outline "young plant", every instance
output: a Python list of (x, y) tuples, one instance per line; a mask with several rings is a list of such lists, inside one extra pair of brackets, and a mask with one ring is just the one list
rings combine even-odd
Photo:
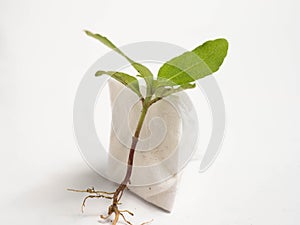
[[(195, 87), (195, 81), (211, 74), (218, 70), (227, 54), (228, 46), (227, 40), (222, 38), (208, 41), (191, 51), (188, 51), (168, 61), (161, 66), (156, 78), (147, 67), (133, 60), (126, 55), (109, 40), (105, 37), (99, 34), (95, 34), (89, 31), (84, 31), (87, 35), (94, 38), (124, 57), (138, 73), (137, 77), (118, 71), (97, 71), (95, 76), (107, 75), (124, 85), (132, 91), (139, 97), (142, 107), (140, 115), (132, 141), (127, 163), (127, 172), (122, 182), (114, 192), (97, 191), (93, 187), (86, 190), (79, 190), (69, 189), (70, 191), (81, 192), (85, 192), (89, 194), (83, 201), (82, 206), (82, 211), (85, 204), (86, 200), (90, 198), (104, 198), (111, 199), (112, 203), (108, 208), (108, 214), (99, 216), (105, 220), (113, 214), (115, 214), (112, 224), (117, 225), (120, 215), (127, 224), (131, 224), (125, 217), (123, 213), (134, 214), (127, 210), (120, 210), (118, 207), (124, 191), (128, 185), (132, 174), (135, 151), (147, 112), (152, 105), (164, 98), (181, 91)], [(138, 79), (144, 79), (146, 86), (146, 93), (144, 96), (140, 90), (140, 85)]]

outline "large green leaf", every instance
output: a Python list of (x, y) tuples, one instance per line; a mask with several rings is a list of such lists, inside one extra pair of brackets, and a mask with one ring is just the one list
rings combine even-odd
[(149, 69), (143, 65), (134, 61), (126, 55), (110, 41), (110, 40), (103, 36), (102, 35), (93, 33), (89, 31), (85, 30), (85, 33), (89, 36), (94, 38), (98, 40), (102, 43), (116, 52), (128, 60), (130, 63), (139, 73), (145, 80), (147, 84), (151, 85), (152, 79), (153, 79), (153, 75)]
[(199, 79), (211, 74), (218, 70), (227, 54), (228, 47), (228, 43), (226, 39), (215, 39), (217, 40), (207, 41), (202, 45), (196, 48), (192, 51), (186, 52), (181, 55), (174, 58), (163, 64), (158, 73), (158, 86), (167, 85), (171, 86), (174, 85), (180, 85), (192, 82)]
[(105, 75), (103, 74), (108, 75), (110, 76), (119, 82), (126, 86), (134, 92), (140, 97), (142, 97), (142, 95), (140, 91), (139, 86), (138, 80), (134, 77), (122, 72), (110, 71), (97, 71), (95, 75), (98, 76)]

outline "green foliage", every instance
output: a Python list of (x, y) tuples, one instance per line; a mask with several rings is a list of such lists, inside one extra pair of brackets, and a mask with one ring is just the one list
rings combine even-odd
[(172, 85), (181, 85), (192, 82), (199, 79), (211, 74), (217, 71), (222, 63), (227, 53), (228, 46), (228, 42), (224, 39), (218, 39), (206, 42), (193, 50), (193, 51), (186, 52), (181, 55), (174, 58), (165, 63), (160, 69), (158, 73), (158, 79), (164, 86), (165, 84)]
[[(147, 88), (146, 99), (150, 100), (154, 96), (160, 99), (181, 91), (195, 87), (195, 81), (205, 77), (217, 71), (222, 64), (227, 54), (228, 46), (227, 40), (222, 38), (214, 40), (208, 41), (191, 51), (186, 52), (172, 59), (171, 59), (161, 66), (158, 73), (157, 79), (154, 79), (152, 73), (147, 67), (134, 61), (126, 55), (109, 40), (105, 37), (99, 34), (95, 34), (89, 31), (85, 31), (87, 35), (96, 39), (128, 60), (131, 64), (139, 73), (137, 76), (145, 79)], [(141, 98), (144, 98), (140, 91), (138, 79), (133, 76), (117, 71), (97, 71), (96, 76), (107, 74), (133, 91)]]
[(126, 86), (134, 92), (140, 97), (142, 97), (142, 95), (140, 91), (138, 80), (134, 77), (122, 72), (108, 71), (97, 71), (95, 75), (96, 76), (100, 76), (105, 74), (110, 76), (121, 83)]
[(152, 85), (153, 75), (149, 69), (143, 65), (134, 61), (126, 55), (109, 40), (105, 37), (99, 34), (95, 34), (89, 31), (85, 30), (85, 32), (87, 35), (96, 39), (103, 43), (105, 45), (113, 50), (128, 60), (133, 67), (139, 72), (140, 76), (144, 78), (148, 86), (150, 86)]

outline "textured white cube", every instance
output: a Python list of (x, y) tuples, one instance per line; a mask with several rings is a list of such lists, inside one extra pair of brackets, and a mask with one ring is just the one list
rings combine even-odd
[[(143, 176), (157, 176), (157, 183), (140, 186), (138, 185), (129, 185), (129, 190), (149, 202), (169, 212), (172, 210), (176, 194), (176, 190), (179, 182), (178, 165), (178, 150), (177, 146), (180, 139), (181, 131), (181, 120), (180, 116), (174, 107), (167, 100), (161, 100), (150, 107), (145, 119), (142, 129), (137, 149), (144, 150), (148, 148), (148, 151), (135, 151), (134, 166), (142, 167), (146, 167), (150, 165), (158, 164), (172, 156), (172, 160), (168, 163), (164, 164), (162, 170), (167, 170), (171, 176), (161, 182), (158, 174), (151, 174), (151, 171)], [(126, 163), (128, 158), (129, 150), (128, 144), (137, 124), (141, 109), (141, 103), (134, 105), (128, 114), (121, 112), (114, 112), (123, 118), (120, 126), (116, 125), (112, 127), (111, 132), (109, 152), (111, 156), (121, 162)], [(116, 99), (120, 93), (123, 95), (128, 93), (132, 95), (131, 91), (122, 85), (110, 79), (109, 84), (110, 94), (112, 106), (112, 110), (119, 110), (115, 104), (120, 104)], [(117, 163), (111, 162), (109, 171), (113, 171), (115, 176), (124, 175), (125, 171), (120, 172)], [(165, 133), (163, 132), (159, 135), (152, 134), (150, 132), (161, 131), (162, 124), (159, 123), (164, 122)], [(127, 122), (130, 132), (122, 131), (122, 126), (127, 126)], [(161, 121), (153, 122), (153, 118), (160, 118)], [(140, 169), (133, 167), (133, 175), (135, 169)], [(156, 142), (160, 141), (156, 146)], [(149, 138), (149, 140), (143, 140)], [(156, 140), (160, 138), (162, 140)], [(155, 146), (149, 146), (153, 144)]]

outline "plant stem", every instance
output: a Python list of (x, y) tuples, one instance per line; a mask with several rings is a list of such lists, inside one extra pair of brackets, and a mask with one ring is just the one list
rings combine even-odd
[(118, 202), (122, 196), (124, 190), (127, 186), (128, 182), (129, 183), (132, 172), (133, 166), (134, 157), (136, 146), (138, 142), (138, 140), (144, 121), (148, 110), (151, 105), (152, 104), (148, 104), (148, 99), (146, 98), (142, 105), (143, 106), (138, 123), (133, 137), (132, 138), (132, 142), (128, 158), (127, 165), (127, 171), (125, 176), (122, 182), (117, 189), (114, 194), (113, 199), (113, 205), (117, 205), (119, 203)]
[[(106, 216), (100, 215), (101, 219), (106, 219), (114, 213), (116, 218), (112, 221), (112, 225), (116, 225), (118, 221), (120, 216), (122, 217), (127, 224), (132, 225), (124, 216), (124, 212), (128, 213), (133, 216), (133, 213), (127, 210), (119, 210), (118, 205), (123, 193), (127, 186), (130, 181), (130, 178), (132, 174), (134, 157), (135, 151), (138, 141), (143, 124), (148, 110), (150, 106), (160, 100), (161, 98), (155, 97), (157, 98), (152, 99), (152, 95), (145, 98), (141, 98), (142, 108), (141, 112), (135, 132), (133, 137), (127, 163), (127, 169), (126, 174), (122, 182), (118, 187), (115, 192), (111, 192), (97, 191), (93, 188), (89, 188), (85, 190), (67, 189), (70, 191), (81, 192), (86, 192), (90, 194), (84, 198), (82, 205), (82, 212), (85, 205), (86, 200), (90, 198), (102, 198), (113, 199), (112, 204), (108, 208), (108, 212)], [(145, 224), (147, 223), (142, 223)]]

